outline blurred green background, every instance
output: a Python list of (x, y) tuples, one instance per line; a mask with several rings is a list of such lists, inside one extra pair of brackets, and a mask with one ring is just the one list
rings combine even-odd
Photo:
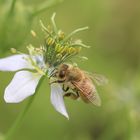
[[(0, 58), (11, 55), (10, 50), (11, 46), (19, 49), (17, 50), (25, 50), (25, 46), (30, 43), (36, 46), (42, 43), (43, 35), (39, 23), (40, 18), (46, 26), (49, 22), (53, 12), (57, 13), (56, 18), (56, 22), (59, 28), (68, 33), (79, 27), (87, 26), (88, 25), (90, 29), (74, 36), (77, 38), (81, 38), (84, 42), (92, 47), (89, 49), (83, 49), (82, 53), (84, 56), (88, 56), (89, 60), (84, 62), (78, 62), (78, 64), (81, 68), (91, 72), (95, 71), (104, 75), (109, 79), (109, 84), (102, 87), (97, 87), (102, 101), (102, 107), (95, 107), (86, 104), (81, 101), (75, 101), (68, 99), (64, 99), (69, 113), (70, 119), (69, 121), (55, 111), (50, 102), (50, 88), (47, 79), (43, 84), (40, 91), (27, 114), (22, 125), (13, 138), (15, 140), (90, 140), (139, 140), (140, 136), (140, 1), (138, 0), (66, 0), (62, 3), (54, 6), (34, 15), (32, 13), (39, 5), (44, 6), (47, 1), (41, 0), (17, 0), (14, 8), (10, 10), (12, 0), (0, 0)], [(4, 90), (15, 73), (0, 72), (0, 133), (4, 134), (15, 120), (19, 113), (24, 107), (28, 99), (19, 104), (6, 104), (3, 99)], [(30, 34), (31, 28), (38, 33), (38, 38), (33, 38)]]

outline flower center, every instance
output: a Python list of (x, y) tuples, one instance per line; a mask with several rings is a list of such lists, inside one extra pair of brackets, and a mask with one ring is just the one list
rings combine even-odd
[(34, 48), (32, 45), (28, 45), (30, 46), (27, 46), (27, 48), (29, 52), (29, 58), (28, 62), (29, 60), (31, 64), (35, 69), (36, 71), (42, 75), (45, 75), (45, 73), (47, 69), (47, 67), (44, 60), (44, 55), (45, 49), (44, 51), (43, 47), (38, 48)]

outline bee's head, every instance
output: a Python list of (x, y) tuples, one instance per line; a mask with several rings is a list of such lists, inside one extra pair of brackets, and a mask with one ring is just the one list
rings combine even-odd
[(57, 77), (60, 79), (64, 79), (66, 76), (67, 72), (69, 68), (69, 65), (67, 64), (61, 64), (58, 69)]

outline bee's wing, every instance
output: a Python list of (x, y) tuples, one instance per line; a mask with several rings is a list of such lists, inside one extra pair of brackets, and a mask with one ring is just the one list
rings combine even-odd
[(51, 102), (54, 107), (56, 110), (67, 118), (69, 119), (68, 113), (67, 113), (64, 102), (63, 97), (63, 91), (61, 85), (57, 83), (53, 83), (52, 85), (51, 83)]
[(108, 79), (103, 75), (95, 73), (90, 73), (86, 71), (84, 72), (95, 82), (98, 86), (107, 84), (108, 83)]
[[(94, 86), (93, 85), (94, 90), (90, 89), (88, 89), (86, 88), (86, 84), (84, 84), (81, 86), (82, 85), (77, 82), (73, 82), (73, 84), (81, 93), (80, 92), (81, 97), (83, 100), (84, 101), (87, 103), (87, 102), (91, 102), (93, 104), (97, 106), (101, 106), (101, 100), (98, 93), (97, 92)], [(93, 90), (92, 91), (92, 92), (89, 91)]]
[(94, 97), (90, 98), (89, 97), (90, 103), (91, 101), (94, 105), (98, 106), (101, 106), (101, 100), (99, 95), (97, 91), (93, 92), (95, 93), (91, 93), (94, 94), (92, 96)]
[(101, 100), (99, 94), (98, 95), (97, 91), (95, 91), (93, 92), (88, 95), (86, 95), (88, 94), (84, 92), (82, 93), (88, 100), (89, 101), (96, 106), (101, 106)]

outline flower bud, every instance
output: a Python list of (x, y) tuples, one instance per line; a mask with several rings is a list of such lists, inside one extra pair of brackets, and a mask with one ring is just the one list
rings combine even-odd
[(60, 29), (58, 32), (58, 36), (60, 40), (63, 40), (65, 36), (64, 31), (63, 33)]

